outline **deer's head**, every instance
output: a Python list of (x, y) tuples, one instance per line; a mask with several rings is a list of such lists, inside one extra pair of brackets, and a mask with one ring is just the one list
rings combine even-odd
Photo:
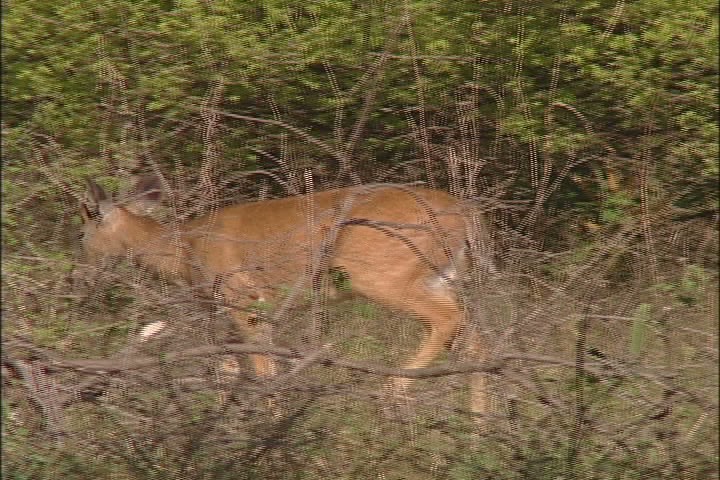
[(82, 240), (85, 251), (92, 258), (123, 255), (149, 235), (157, 223), (146, 215), (159, 203), (161, 196), (160, 182), (158, 178), (154, 176), (141, 177), (130, 194), (123, 195), (124, 200), (115, 202), (100, 185), (89, 179), (86, 182), (85, 198), (80, 207), (80, 214), (83, 222), (82, 231)]

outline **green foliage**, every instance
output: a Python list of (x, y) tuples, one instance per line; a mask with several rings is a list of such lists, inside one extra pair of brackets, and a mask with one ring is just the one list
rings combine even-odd
[[(717, 110), (717, 7), (709, 0), (668, 5), (652, 0), (624, 4), (608, 1), (574, 3), (567, 8), (556, 4), (513, 5), (501, 10), (489, 3), (463, 2), (439, 5), (419, 0), (400, 4), (329, 2), (312, 3), (287, 0), (267, 0), (260, 3), (183, 1), (174, 3), (101, 1), (89, 6), (55, 0), (39, 3), (24, 0), (5, 6), (4, 41), (3, 137), (9, 149), (47, 135), (90, 172), (102, 171), (100, 160), (115, 157), (120, 168), (131, 168), (134, 157), (149, 154), (163, 166), (197, 165), (204, 150), (200, 134), (173, 134), (197, 123), (197, 108), (217, 91), (219, 109), (261, 118), (279, 118), (337, 142), (333, 126), (347, 134), (360, 114), (369, 84), (361, 76), (377, 62), (379, 52), (388, 47), (391, 54), (418, 53), (421, 59), (397, 58), (379, 73), (372, 109), (361, 139), (364, 156), (389, 165), (414, 155), (415, 146), (402, 139), (416, 119), (397, 112), (416, 107), (437, 112), (460, 100), (475, 98), (473, 116), (495, 129), (477, 131), (479, 155), (493, 157), (502, 179), (521, 149), (530, 150), (543, 137), (540, 162), (560, 164), (583, 148), (591, 155), (609, 152), (622, 159), (651, 158), (658, 185), (678, 194), (677, 203), (687, 208), (716, 206), (715, 179), (718, 173)], [(221, 141), (228, 162), (223, 171), (258, 167), (252, 151), (279, 152), (273, 136), (259, 137), (259, 125), (233, 121)], [(622, 215), (617, 208), (639, 200), (629, 183), (608, 202), (601, 200), (600, 187), (571, 202), (573, 191), (557, 191), (551, 202), (591, 205), (604, 223), (616, 223)], [(635, 163), (622, 161), (618, 167), (626, 179), (636, 175)], [(524, 168), (517, 173), (518, 188), (531, 182)], [(321, 161), (329, 159), (327, 150), (304, 152)], [(81, 171), (64, 171), (71, 183), (79, 181)], [(29, 150), (20, 148), (17, 161), (27, 164)], [(591, 132), (574, 112), (580, 112), (592, 125)], [(263, 129), (276, 135), (284, 130), (268, 126)], [(450, 59), (482, 59), (481, 69), (471, 61)], [(464, 92), (468, 87), (479, 93), (469, 97)], [(558, 104), (572, 107), (559, 112)], [(412, 23), (398, 24), (405, 17)]]
[(335, 289), (340, 292), (346, 292), (351, 291), (352, 287), (350, 278), (348, 274), (341, 269), (330, 269), (329, 276), (330, 274), (330, 280)]
[(256, 312), (261, 313), (266, 313), (272, 310), (274, 307), (271, 303), (265, 300), (259, 299), (248, 306), (248, 308)]
[(682, 276), (678, 281), (662, 283), (658, 285), (658, 289), (663, 292), (672, 296), (678, 304), (688, 307), (694, 306), (703, 295), (707, 288), (708, 282), (710, 278), (709, 274), (703, 267), (695, 265), (686, 265)]
[(612, 225), (619, 224), (631, 217), (631, 214), (628, 213), (628, 208), (637, 206), (637, 200), (629, 197), (627, 192), (621, 191), (608, 194), (606, 199), (603, 201), (600, 216), (601, 221), (605, 224)]
[(97, 478), (105, 477), (108, 473), (107, 465), (90, 459), (81, 452), (75, 453), (71, 449), (63, 450), (56, 449), (52, 441), (45, 439), (36, 438), (30, 429), (18, 422), (16, 418), (20, 409), (10, 404), (6, 399), (2, 401), (2, 428), (3, 450), (2, 478), (9, 480), (51, 480), (55, 478), (83, 478), (87, 475), (91, 475)]

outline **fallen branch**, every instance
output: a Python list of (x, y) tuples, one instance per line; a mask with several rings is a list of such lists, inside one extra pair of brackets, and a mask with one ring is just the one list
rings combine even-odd
[(410, 369), (397, 368), (338, 358), (326, 354), (320, 355), (316, 352), (305, 353), (290, 349), (274, 346), (234, 343), (229, 344), (205, 346), (178, 351), (162, 353), (156, 356), (125, 358), (121, 361), (117, 359), (102, 359), (70, 360), (54, 358), (48, 362), (48, 368), (70, 369), (82, 372), (98, 374), (111, 374), (157, 366), (199, 356), (230, 354), (263, 354), (276, 357), (297, 360), (313, 359), (312, 363), (328, 366), (335, 366), (380, 376), (402, 377), (419, 379), (473, 373), (497, 373), (508, 361), (516, 360), (575, 367), (572, 362), (545, 356), (521, 354), (509, 354), (500, 356), (492, 361), (441, 365), (433, 367)]
[[(577, 363), (548, 356), (517, 353), (510, 353), (496, 356), (491, 361), (477, 362), (468, 362), (413, 369), (396, 368), (333, 357), (323, 352), (301, 352), (291, 349), (269, 345), (261, 345), (237, 343), (226, 344), (197, 347), (180, 351), (164, 352), (154, 356), (136, 356), (111, 359), (96, 359), (70, 360), (59, 358), (56, 353), (43, 350), (45, 360), (36, 364), (43, 364), (48, 371), (57, 370), (70, 370), (92, 374), (108, 374), (119, 373), (167, 364), (196, 357), (232, 354), (262, 354), (292, 360), (303, 360), (318, 365), (339, 367), (379, 376), (423, 379), (474, 373), (484, 373), (500, 375), (510, 361), (525, 362), (576, 369)], [(705, 408), (717, 408), (696, 394), (652, 372), (644, 372), (634, 369), (613, 369), (612, 376), (617, 379), (631, 377), (643, 378), (677, 394), (681, 394)], [(587, 374), (603, 378), (608, 377), (607, 364), (587, 362), (581, 369)], [(3, 353), (3, 364), (9, 364), (8, 351)], [(6, 347), (17, 342), (3, 342)], [(36, 354), (41, 351), (35, 346)]]

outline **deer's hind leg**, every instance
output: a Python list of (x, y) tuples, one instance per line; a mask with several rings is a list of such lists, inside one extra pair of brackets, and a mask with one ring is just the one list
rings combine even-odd
[[(414, 269), (398, 270), (380, 275), (369, 269), (354, 269), (350, 274), (350, 281), (355, 291), (384, 306), (410, 314), (425, 325), (426, 333), (413, 357), (404, 364), (404, 368), (421, 368), (430, 365), (449, 344), (457, 333), (463, 319), (463, 313), (452, 291), (444, 285), (436, 286), (427, 281), (426, 275), (421, 275)], [(410, 378), (395, 378), (392, 383), (398, 387), (405, 387), (411, 383)]]

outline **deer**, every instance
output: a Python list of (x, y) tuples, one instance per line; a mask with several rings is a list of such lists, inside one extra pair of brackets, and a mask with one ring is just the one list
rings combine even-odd
[[(466, 224), (461, 200), (444, 191), (424, 187), (387, 184), (354, 186), (222, 207), (191, 220), (168, 225), (157, 221), (148, 214), (163, 198), (160, 177), (147, 175), (138, 180), (128, 201), (116, 202), (93, 180), (87, 179), (86, 193), (80, 209), (84, 251), (93, 258), (129, 256), (163, 276), (178, 278), (190, 283), (206, 282), (214, 287), (228, 305), (236, 328), (246, 342), (257, 343), (268, 342), (253, 306), (259, 301), (271, 304), (280, 294), (279, 286), (296, 285), (298, 280), (335, 268), (346, 276), (351, 290), (382, 306), (408, 314), (425, 325), (425, 335), (413, 356), (403, 366), (406, 370), (429, 366), (452, 341), (464, 324), (464, 314), (454, 284), (466, 244)], [(276, 362), (268, 355), (250, 353), (249, 358), (257, 378), (268, 378), (277, 374)], [(409, 377), (397, 377), (389, 381), (394, 392), (405, 392), (411, 383)], [(473, 392), (472, 411), (484, 415), (483, 392)]]

